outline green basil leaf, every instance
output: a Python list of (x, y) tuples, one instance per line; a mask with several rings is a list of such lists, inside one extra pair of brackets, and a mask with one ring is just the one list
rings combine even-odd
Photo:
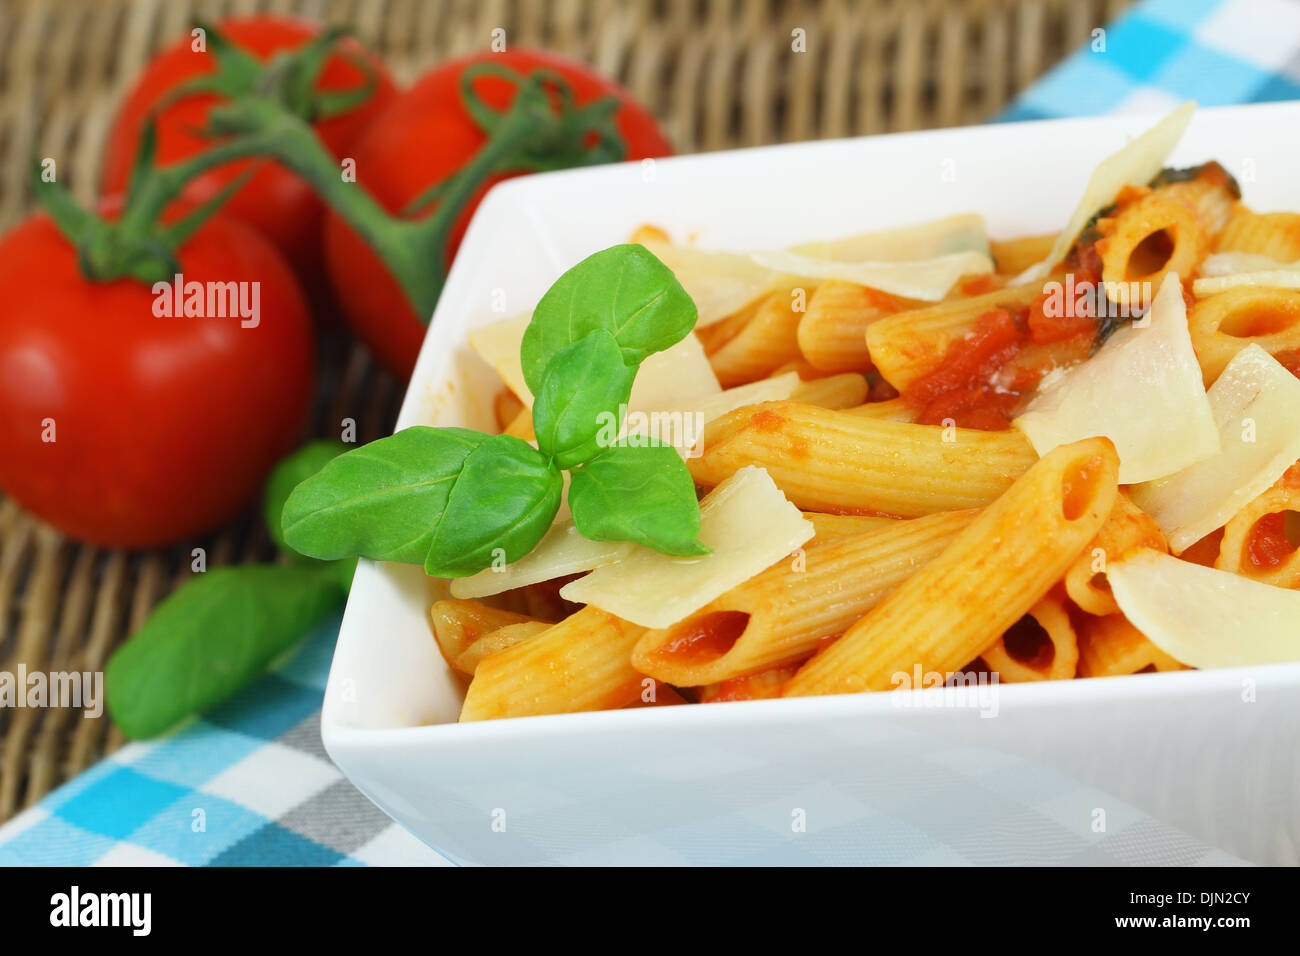
[(576, 527), (583, 536), (595, 540), (621, 540), (632, 541), (671, 555), (694, 556), (708, 553), (709, 549), (699, 542), (700, 514), (691, 475), (677, 452), (668, 445), (651, 444), (637, 447), (614, 447), (572, 472), (568, 500)]
[(327, 560), (354, 556), (418, 564), (423, 564), (452, 490), (469, 455), (492, 436), (465, 429), (415, 426), (339, 455), (292, 491), (283, 510), (284, 538), (289, 546), (303, 555)]
[(280, 461), (272, 471), (265, 484), (263, 492), (263, 516), (271, 539), (282, 552), (300, 561), (311, 561), (289, 547), (283, 537), (282, 516), (285, 502), (298, 484), (315, 474), (328, 462), (347, 450), (347, 445), (328, 438), (307, 443)]
[(666, 349), (682, 339), (694, 326), (698, 315), (695, 304), (668, 268), (642, 245), (626, 244), (612, 247), (588, 257), (563, 274), (540, 300), (522, 340), (521, 356), (525, 380), (535, 395), (540, 390), (543, 375), (553, 356), (596, 329), (606, 329), (620, 345), (625, 365), (636, 367), (651, 353)]
[(127, 736), (138, 739), (157, 735), (191, 714), (205, 710), (237, 691), (335, 609), (346, 595), (335, 566), (301, 567), (266, 565), (217, 568), (195, 576), (159, 604), (142, 628), (111, 657), (105, 669), (107, 707), (111, 716)]
[(602, 440), (608, 446), (617, 438), (636, 371), (623, 363), (621, 351), (613, 336), (607, 330), (598, 329), (559, 351), (548, 364), (535, 397), (532, 415), (539, 448), (553, 457), (558, 467), (567, 470), (599, 454)]
[(424, 563), (427, 574), (439, 577), (464, 577), (491, 566), (497, 556), (509, 564), (531, 551), (551, 525), (559, 506), (563, 487), (562, 473), (547, 456), (520, 439), (507, 435), (488, 436), (466, 459), (438, 522)]

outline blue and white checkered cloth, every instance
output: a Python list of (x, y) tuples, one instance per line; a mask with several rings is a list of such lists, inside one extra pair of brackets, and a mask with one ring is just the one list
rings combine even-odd
[(1300, 3), (1295, 0), (1145, 0), (1105, 27), (1095, 31), (1091, 42), (1062, 62), (1025, 91), (998, 118), (1007, 121), (1114, 113), (1162, 113), (1190, 99), (1203, 106), (1300, 99)]
[[(320, 703), (338, 626), (336, 620), (319, 629), (289, 661), (214, 711), (162, 741), (128, 745), (0, 828), (0, 864), (376, 865), (443, 864), (447, 862), (388, 819), (346, 781), (323, 752), (319, 733)], [(1017, 99), (998, 119), (1017, 120), (1114, 112), (1159, 112), (1188, 99), (1211, 105), (1300, 98), (1300, 0), (1144, 0), (1094, 36), (1091, 43), (1058, 66)], [(1186, 861), (1201, 857), (1206, 851), (1200, 847)]]
[(0, 828), (0, 865), (305, 865), (447, 865), (447, 861), (392, 821), (359, 793), (328, 760), (320, 739), (320, 707), (339, 623), (337, 617), (317, 629), (292, 656), (251, 686), (197, 720), (159, 741), (128, 744)]

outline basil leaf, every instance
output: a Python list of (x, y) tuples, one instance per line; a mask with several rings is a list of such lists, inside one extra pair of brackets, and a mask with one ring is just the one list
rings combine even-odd
[(492, 565), (495, 557), (511, 563), (532, 550), (552, 523), (559, 506), (563, 485), (561, 473), (546, 455), (520, 439), (507, 435), (488, 436), (466, 459), (450, 493), (424, 562), (427, 574), (439, 577), (468, 576)]
[(617, 438), (636, 371), (624, 365), (620, 348), (608, 330), (599, 329), (559, 351), (548, 364), (535, 397), (532, 417), (539, 447), (545, 453), (554, 457), (557, 466), (563, 469), (571, 468), (597, 455), (601, 449), (600, 440), (609, 445)]
[(162, 602), (139, 631), (111, 657), (105, 669), (107, 707), (111, 716), (127, 736), (137, 739), (157, 735), (189, 715), (207, 709), (242, 687), (336, 608), (345, 595), (336, 566), (303, 567), (258, 565), (219, 568), (194, 576)]
[(595, 540), (621, 540), (632, 541), (671, 555), (694, 556), (708, 553), (709, 549), (699, 542), (700, 515), (692, 478), (679, 454), (670, 446), (652, 444), (639, 447), (614, 447), (572, 472), (568, 500), (576, 527), (583, 536)]
[(522, 339), (521, 356), (525, 380), (535, 395), (540, 389), (544, 372), (554, 355), (598, 328), (607, 330), (620, 345), (625, 365), (636, 367), (651, 353), (666, 349), (682, 339), (694, 326), (698, 315), (695, 305), (668, 267), (641, 245), (627, 244), (610, 247), (587, 258), (563, 274), (540, 300)]
[(313, 561), (300, 555), (286, 544), (283, 533), (282, 518), (285, 503), (295, 486), (318, 472), (325, 464), (347, 450), (347, 445), (328, 438), (307, 443), (280, 461), (272, 471), (265, 484), (263, 492), (263, 514), (269, 535), (280, 551), (299, 561)]
[(283, 509), (284, 539), (293, 550), (314, 558), (333, 559), (356, 556), (422, 565), (451, 492), (469, 455), (492, 436), (465, 429), (415, 426), (340, 455), (294, 489)]

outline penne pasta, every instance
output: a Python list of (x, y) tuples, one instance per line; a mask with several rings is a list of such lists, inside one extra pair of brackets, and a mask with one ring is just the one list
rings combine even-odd
[(500, 652), (534, 637), (552, 627), (549, 623), (538, 621), (530, 621), (505, 626), (489, 632), (480, 637), (468, 646), (456, 659), (454, 666), (459, 670), (470, 675), (474, 674), (479, 663), (488, 656)]
[(1080, 608), (1090, 614), (1100, 616), (1118, 613), (1118, 609), (1106, 578), (1107, 562), (1118, 559), (1134, 548), (1143, 547), (1169, 552), (1167, 540), (1154, 520), (1134, 504), (1126, 492), (1121, 491), (1116, 497), (1112, 510), (1096, 536), (1069, 567), (1064, 577), (1064, 585), (1069, 598)]
[(915, 421), (916, 410), (901, 398), (895, 398), (877, 402), (869, 402), (844, 409), (848, 413), (868, 418), (910, 423)]
[(509, 435), (528, 441), (535, 441), (535, 435), (531, 408), (522, 407), (503, 430), (503, 434)]
[(922, 566), (936, 556), (979, 512), (945, 512), (909, 521), (896, 521), (885, 527), (809, 542), (803, 554), (774, 565), (667, 629), (648, 631), (639, 641), (632, 655), (633, 665), (643, 673), (679, 686), (694, 686), (728, 680), (807, 658), (825, 640), (845, 631)]
[(1296, 549), (1300, 540), (1300, 467), (1299, 463), (1290, 468), (1275, 484), (1244, 507), (1225, 526), (1218, 554), (1213, 566), (1268, 584), (1285, 588), (1300, 588), (1300, 552)]
[(898, 523), (901, 519), (885, 517), (858, 515), (845, 515), (810, 512), (803, 515), (812, 523), (815, 529), (814, 540), (825, 540), (830, 538), (876, 530)]
[(1234, 210), (1217, 242), (1216, 252), (1240, 252), (1261, 255), (1282, 263), (1288, 263), (1300, 260), (1300, 213), (1290, 212), (1256, 213), (1239, 204)]
[(871, 323), (885, 316), (898, 312), (905, 305), (899, 299), (870, 288), (841, 280), (830, 279), (822, 282), (811, 295), (797, 331), (797, 343), (802, 354), (813, 367), (831, 372), (866, 371), (872, 367), (866, 343), (866, 330)]
[(703, 686), (696, 690), (697, 701), (701, 703), (714, 703), (779, 698), (785, 683), (798, 671), (796, 666), (782, 666), (752, 674)]
[(700, 456), (687, 463), (698, 485), (713, 487), (744, 466), (762, 465), (791, 502), (806, 510), (913, 517), (941, 511), (980, 507), (997, 499), (1037, 458), (1028, 443), (1018, 432), (991, 432), (900, 423), (790, 402), (776, 402), (734, 411), (706, 427)]
[(1121, 614), (1113, 614), (1102, 617), (1081, 615), (1078, 624), (1078, 664), (1076, 673), (1077, 677), (1111, 677), (1153, 671), (1170, 671), (1184, 669), (1183, 665), (1167, 654), (1149, 640)]
[(1198, 220), (1195, 209), (1160, 190), (1128, 204), (1119, 213), (1099, 221), (1097, 227), (1102, 236), (1095, 245), (1102, 262), (1102, 277), (1108, 298), (1127, 314), (1137, 314), (1148, 307), (1154, 294), (1167, 274), (1189, 275), (1209, 251), (1210, 236)]
[(866, 401), (868, 390), (867, 382), (864, 375), (853, 373), (831, 375), (803, 382), (795, 388), (789, 400), (831, 409), (842, 409), (860, 405)]
[(782, 288), (768, 294), (758, 302), (749, 318), (735, 335), (711, 348), (708, 339), (703, 340), (709, 360), (722, 386), (726, 388), (767, 376), (785, 363), (799, 357), (797, 330), (802, 315), (793, 308), (794, 289)]
[(953, 674), (997, 641), (1007, 629), (1039, 602), (1100, 528), (1113, 507), (1117, 489), (1118, 457), (1106, 439), (1088, 439), (1055, 449), (1029, 469), (1011, 488), (955, 537), (944, 550), (846, 632), (844, 636), (807, 662), (785, 688), (786, 697), (879, 690), (900, 686), (919, 667), (924, 674)]
[[(504, 431), (510, 427), (525, 409), (523, 402), (508, 388), (500, 389), (494, 399), (494, 413), (498, 429)], [(531, 421), (531, 414), (528, 419)]]
[(900, 312), (871, 323), (867, 330), (867, 344), (871, 360), (875, 367), (894, 388), (903, 391), (914, 382), (937, 368), (947, 353), (950, 345), (973, 332), (981, 315), (994, 309), (1025, 310), (1043, 292), (1043, 283), (1032, 283), (1027, 285), (1013, 286), (968, 298), (951, 299), (926, 308)]
[(1240, 287), (1231, 289), (1196, 303), (1187, 317), (1190, 335), (1207, 386), (1212, 385), (1232, 359), (1248, 345), (1255, 344), (1272, 354), (1300, 349), (1300, 292), (1264, 287)]
[(620, 708), (636, 701), (646, 678), (630, 665), (631, 650), (645, 630), (594, 607), (588, 606), (530, 639), (483, 659), (478, 665), (466, 695), (460, 719), (466, 721)]
[(1077, 637), (1069, 616), (1064, 595), (1050, 593), (1028, 610), (1026, 614), (980, 655), (990, 670), (997, 673), (1000, 682), (1011, 683), (1032, 681), (1069, 679), (1075, 676), (1079, 653)]
[(504, 627), (525, 623), (537, 623), (539, 618), (524, 614), (496, 608), (475, 600), (442, 600), (434, 603), (429, 611), (430, 621), (434, 636), (440, 650), (447, 663), (454, 667), (458, 658), (473, 644), (484, 636)]

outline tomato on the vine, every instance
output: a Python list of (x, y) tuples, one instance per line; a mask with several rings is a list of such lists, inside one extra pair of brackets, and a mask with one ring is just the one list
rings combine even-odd
[(73, 537), (112, 547), (156, 547), (210, 531), (239, 511), (256, 494), (268, 470), (300, 436), (312, 398), (313, 333), (305, 302), (289, 267), (272, 244), (257, 231), (235, 218), (211, 216), (176, 251), (186, 293), (202, 283), (202, 316), (175, 314), (176, 295), (130, 277), (97, 282), (82, 276), (78, 250), (45, 213), (25, 221), (0, 240), (0, 464), (0, 487), (26, 508)]
[[(211, 149), (214, 140), (202, 134), (209, 112), (222, 98), (206, 92), (169, 99), (181, 85), (214, 72), (218, 62), (208, 37), (196, 51), (197, 38), (189, 37), (161, 51), (151, 60), (122, 103), (109, 133), (104, 156), (101, 185), (104, 196), (125, 192), (146, 120), (153, 116), (157, 127), (157, 160), (165, 165)], [(320, 232), (323, 227), (324, 206), (309, 183), (275, 163), (243, 160), (208, 171), (188, 185), (184, 198), (193, 203), (206, 201), (253, 164), (258, 166), (251, 178), (229, 201), (224, 210), (255, 226), (275, 243), (305, 282), (312, 283), (322, 267)], [(344, 39), (328, 54), (313, 89), (324, 94), (358, 90), (373, 82), (369, 97), (359, 105), (332, 116), (312, 119), (313, 128), (326, 148), (336, 157), (345, 157), (349, 145), (390, 102), (397, 92), (381, 61), (352, 39)], [(221, 21), (214, 29), (233, 45), (263, 61), (276, 54), (299, 49), (320, 35), (320, 29), (308, 22), (262, 15)]]
[[(449, 61), (430, 71), (392, 102), (352, 147), (358, 180), (388, 212), (397, 213), (465, 166), (489, 140), (467, 106), (460, 87), (465, 70), (489, 63), (525, 76), (541, 69), (559, 78), (571, 91), (574, 105), (581, 107), (609, 97), (616, 101), (614, 120), (625, 160), (668, 156), (673, 150), (654, 117), (623, 88), (584, 65), (548, 53), (516, 50), (498, 53), (480, 53)], [(325, 240), (330, 279), (351, 327), (386, 365), (403, 378), (410, 375), (430, 317), (416, 315), (400, 287), (368, 245), (335, 212), (328, 213)], [(518, 173), (506, 162), (502, 170), (483, 179), (450, 230), (446, 262), (431, 264), (431, 269), (448, 266), (476, 205), (493, 184)], [(490, 110), (507, 109), (518, 87), (498, 76), (480, 76), (473, 80), (473, 90)], [(415, 215), (428, 215), (429, 207)]]

